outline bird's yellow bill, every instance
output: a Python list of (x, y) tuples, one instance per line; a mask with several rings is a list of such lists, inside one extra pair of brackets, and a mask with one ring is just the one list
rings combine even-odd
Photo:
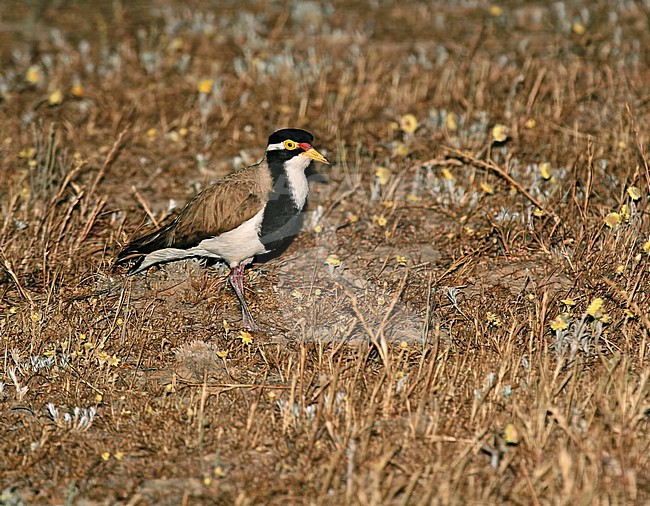
[(313, 148), (310, 149), (300, 154), (301, 156), (305, 156), (309, 158), (320, 162), (326, 164), (330, 164), (326, 158)]

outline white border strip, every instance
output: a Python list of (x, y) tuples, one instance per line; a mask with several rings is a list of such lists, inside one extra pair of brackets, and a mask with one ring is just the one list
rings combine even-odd
[(285, 149), (284, 144), (283, 142), (279, 142), (281, 143), (270, 144), (267, 146), (266, 151), (280, 150)]

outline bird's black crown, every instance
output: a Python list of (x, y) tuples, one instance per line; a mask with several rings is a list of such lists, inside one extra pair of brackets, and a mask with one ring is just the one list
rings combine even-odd
[(282, 129), (275, 132), (269, 137), (268, 144), (274, 144), (282, 142), (286, 140), (291, 140), (297, 143), (307, 143), (311, 144), (314, 139), (313, 135), (306, 131), (299, 129), (288, 128), (286, 129)]

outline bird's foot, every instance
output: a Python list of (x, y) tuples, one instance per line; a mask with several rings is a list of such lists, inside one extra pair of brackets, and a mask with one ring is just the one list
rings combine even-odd
[(249, 318), (244, 317), (242, 320), (242, 325), (246, 328), (251, 331), (259, 331), (263, 329), (258, 325), (256, 323), (252, 318), (253, 317)]

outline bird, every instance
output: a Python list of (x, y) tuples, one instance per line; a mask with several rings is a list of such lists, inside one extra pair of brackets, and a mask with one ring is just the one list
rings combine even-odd
[(172, 221), (154, 231), (127, 244), (117, 255), (115, 265), (132, 262), (128, 275), (138, 274), (155, 265), (191, 258), (204, 258), (227, 264), (230, 269), (229, 281), (241, 305), (243, 326), (254, 331), (259, 329), (247, 305), (244, 294), (244, 269), (258, 256), (274, 252), (299, 233), (302, 225), (302, 213), (306, 206), (309, 188), (305, 171), (313, 160), (329, 165), (329, 161), (312, 146), (314, 136), (303, 129), (285, 128), (274, 132), (269, 136), (264, 158), (258, 163), (230, 174), (213, 183), (193, 198)]

